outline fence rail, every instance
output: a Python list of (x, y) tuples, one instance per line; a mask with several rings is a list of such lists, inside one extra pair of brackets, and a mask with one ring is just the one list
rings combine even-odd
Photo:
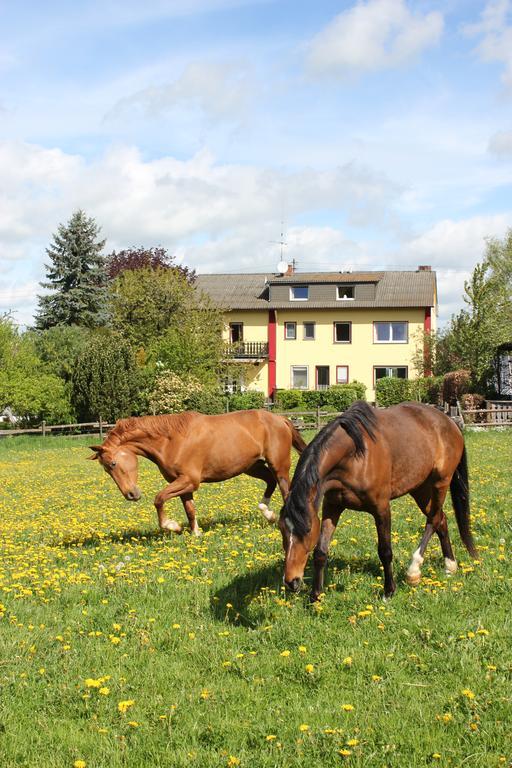
[(38, 435), (44, 437), (53, 432), (59, 432), (74, 431), (79, 434), (99, 433), (101, 437), (104, 430), (109, 429), (115, 425), (113, 424), (105, 423), (100, 420), (95, 422), (53, 425), (47, 425), (44, 420), (39, 427), (20, 429), (16, 428), (0, 429), (0, 439), (3, 437), (23, 435)]
[(483, 428), (501, 426), (508, 427), (512, 427), (512, 401), (486, 401), (487, 407), (482, 409), (475, 408), (462, 410), (461, 413), (465, 425), (470, 426), (475, 426)]

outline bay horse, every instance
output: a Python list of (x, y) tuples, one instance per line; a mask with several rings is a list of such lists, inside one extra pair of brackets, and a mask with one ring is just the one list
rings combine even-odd
[[(391, 597), (396, 588), (392, 571), (390, 500), (409, 493), (427, 518), (424, 533), (407, 572), (408, 583), (414, 586), (419, 583), (425, 550), (434, 531), (439, 538), (448, 575), (456, 572), (457, 564), (452, 551), (443, 504), (449, 487), (461, 539), (472, 557), (477, 555), (470, 528), (468, 473), (465, 446), (461, 431), (451, 419), (434, 407), (417, 403), (405, 403), (386, 409), (377, 409), (360, 400), (321, 430), (300, 456), (279, 521), (285, 554), (284, 583), (294, 593), (300, 589), (309, 553), (314, 549), (314, 572), (311, 601), (317, 600), (322, 591), (329, 544), (343, 509), (366, 511), (374, 517), (378, 539), (378, 552), (384, 571), (384, 596)], [(318, 507), (323, 496), (322, 523), (318, 518)]]
[(138, 501), (142, 494), (137, 485), (139, 455), (155, 463), (169, 484), (156, 495), (155, 502), (160, 529), (181, 533), (182, 525), (168, 518), (164, 511), (165, 501), (180, 496), (193, 534), (200, 535), (193, 498), (193, 494), (202, 482), (219, 482), (244, 473), (266, 482), (266, 489), (259, 508), (269, 523), (276, 522), (276, 517), (269, 506), (273, 492), (278, 484), (284, 500), (288, 494), (292, 444), (299, 453), (307, 446), (297, 429), (284, 417), (262, 410), (248, 410), (219, 415), (205, 415), (194, 412), (153, 416), (135, 417), (119, 420), (101, 445), (89, 446), (94, 453), (89, 459), (97, 459), (116, 484), (127, 500)]

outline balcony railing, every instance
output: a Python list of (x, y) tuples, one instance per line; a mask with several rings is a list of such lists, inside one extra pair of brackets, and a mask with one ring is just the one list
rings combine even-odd
[(242, 360), (253, 360), (262, 359), (268, 357), (268, 342), (236, 342), (236, 343), (225, 344), (224, 353), (226, 358)]

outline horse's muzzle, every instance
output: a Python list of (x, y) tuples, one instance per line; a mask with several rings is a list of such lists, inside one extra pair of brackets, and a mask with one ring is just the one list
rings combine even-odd
[(141, 498), (142, 494), (139, 488), (135, 487), (133, 490), (127, 492), (125, 496), (126, 499), (130, 501), (137, 501)]
[(302, 579), (297, 577), (289, 581), (284, 581), (286, 588), (290, 591), (294, 593), (296, 593), (300, 590), (302, 583)]

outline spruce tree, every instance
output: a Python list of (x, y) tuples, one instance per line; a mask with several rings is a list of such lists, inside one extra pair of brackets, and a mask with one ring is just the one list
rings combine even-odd
[(106, 285), (107, 281), (105, 260), (102, 251), (106, 241), (98, 239), (100, 229), (93, 218), (89, 218), (83, 210), (77, 210), (66, 225), (60, 225), (51, 245), (46, 251), (51, 261), (46, 267), (47, 281), (40, 283), (42, 287), (50, 289), (52, 293), (38, 297), (39, 309), (36, 318), (36, 325), (40, 330), (59, 325), (71, 325), (93, 327), (104, 325), (106, 321)]

